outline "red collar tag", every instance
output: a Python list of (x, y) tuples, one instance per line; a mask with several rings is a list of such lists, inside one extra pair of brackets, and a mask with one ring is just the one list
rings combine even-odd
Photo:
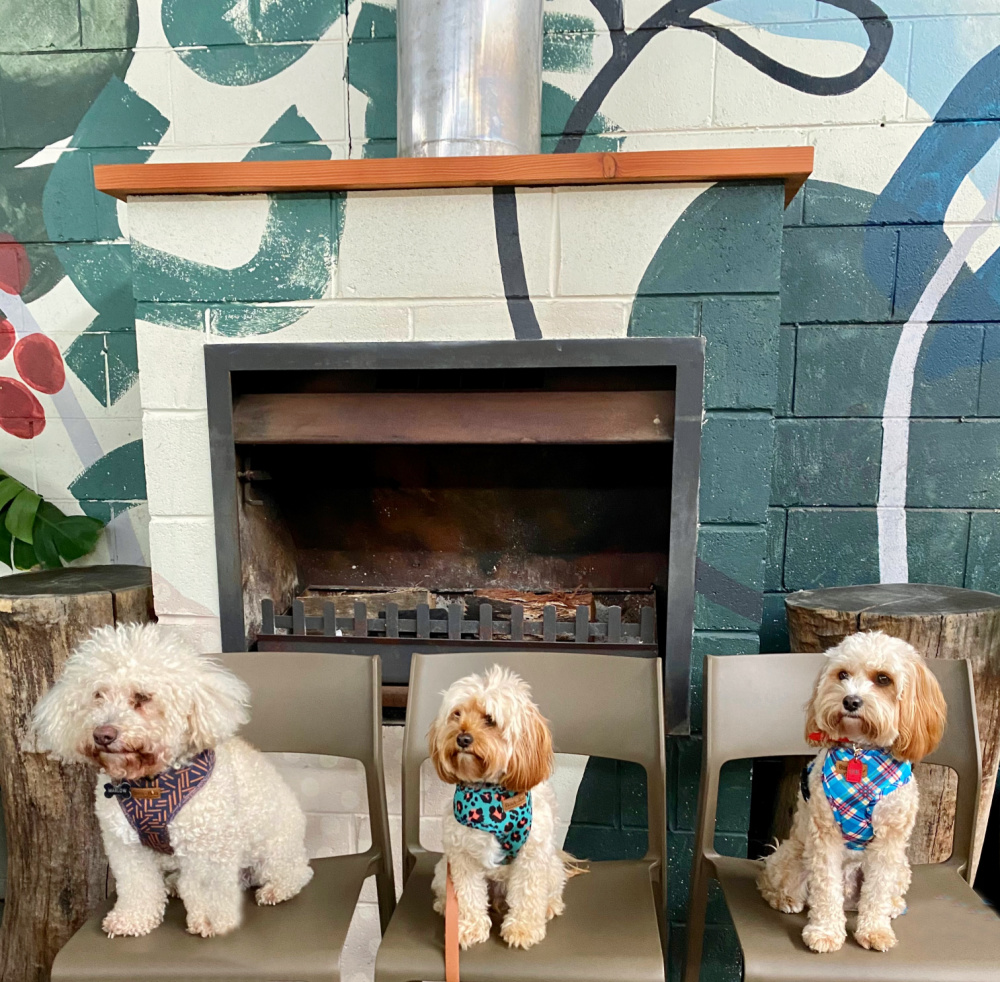
[(865, 769), (862, 761), (855, 758), (847, 762), (846, 773), (846, 780), (850, 783), (858, 783), (862, 781), (865, 775)]

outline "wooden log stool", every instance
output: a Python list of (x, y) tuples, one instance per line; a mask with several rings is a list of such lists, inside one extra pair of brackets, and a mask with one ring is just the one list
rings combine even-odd
[(136, 566), (93, 566), (0, 577), (0, 790), (7, 834), (8, 865), (5, 907), (0, 925), (0, 981), (5, 982), (46, 982), (54, 956), (107, 893), (107, 868), (93, 805), (95, 778), (86, 766), (64, 767), (35, 750), (28, 726), (33, 705), (58, 676), (69, 653), (94, 627), (154, 619), (150, 569)]
[[(795, 592), (785, 599), (791, 650), (795, 652), (824, 652), (849, 635), (860, 631), (877, 630), (910, 642), (925, 658), (968, 659), (973, 673), (982, 756), (983, 778), (970, 880), (974, 880), (992, 799), (1000, 754), (1000, 596), (953, 587), (915, 584), (882, 584)], [(920, 790), (920, 808), (908, 852), (912, 864), (944, 861), (951, 854), (956, 778), (947, 768), (921, 764), (915, 768)], [(782, 794), (781, 819), (790, 827), (789, 799)]]

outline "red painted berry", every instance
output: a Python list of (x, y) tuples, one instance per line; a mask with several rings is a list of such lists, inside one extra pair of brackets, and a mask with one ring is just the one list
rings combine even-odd
[(32, 392), (21, 381), (7, 377), (0, 377), (0, 428), (14, 436), (24, 439), (30, 439), (40, 434), (45, 427), (45, 416), (43, 408)]
[(5, 358), (14, 346), (16, 339), (16, 332), (12, 323), (6, 319), (0, 318), (0, 359)]
[(65, 370), (62, 357), (57, 345), (46, 335), (39, 333), (33, 333), (23, 337), (14, 347), (14, 361), (18, 371), (24, 381), (35, 390), (48, 394), (53, 394), (61, 390), (65, 382)]

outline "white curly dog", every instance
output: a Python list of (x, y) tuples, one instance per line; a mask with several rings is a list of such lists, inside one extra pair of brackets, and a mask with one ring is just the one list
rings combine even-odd
[(455, 682), (444, 694), (440, 710), (428, 733), (429, 752), (440, 779), (456, 788), (443, 822), (443, 855), (436, 868), (432, 886), (438, 914), (445, 910), (446, 880), (449, 865), (457, 899), (459, 944), (464, 948), (486, 940), (490, 933), (490, 886), (497, 901), (504, 900), (507, 908), (500, 935), (512, 947), (528, 948), (544, 939), (548, 920), (564, 911), (563, 891), (567, 876), (582, 871), (573, 859), (556, 845), (556, 797), (547, 781), (553, 770), (553, 747), (550, 729), (532, 699), (528, 684), (511, 671), (495, 665), (482, 676), (471, 675)]
[(885, 951), (897, 944), (891, 920), (904, 912), (911, 875), (906, 851), (916, 817), (919, 797), (912, 766), (939, 746), (946, 722), (946, 706), (940, 687), (918, 652), (909, 643), (878, 632), (854, 634), (826, 653), (829, 659), (819, 675), (807, 712), (806, 739), (820, 750), (803, 774), (791, 836), (767, 857), (757, 885), (772, 908), (794, 914), (808, 905), (808, 921), (802, 933), (805, 944), (816, 953), (840, 950), (846, 938), (845, 906), (858, 906), (854, 938), (862, 948)]
[(267, 758), (233, 733), (248, 720), (248, 690), (244, 683), (210, 658), (198, 654), (171, 630), (154, 624), (100, 628), (74, 650), (56, 684), (37, 702), (32, 719), (40, 748), (63, 762), (86, 762), (99, 769), (95, 798), (103, 842), (117, 886), (117, 901), (102, 923), (109, 937), (146, 935), (162, 922), (169, 892), (176, 891), (185, 905), (188, 932), (205, 937), (228, 933), (241, 924), (244, 885), (255, 885), (257, 904), (274, 904), (295, 896), (313, 877), (304, 845), (306, 819), (293, 793)]

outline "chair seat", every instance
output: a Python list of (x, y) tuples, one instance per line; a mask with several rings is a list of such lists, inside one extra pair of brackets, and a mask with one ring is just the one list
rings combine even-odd
[[(565, 890), (566, 913), (550, 921), (545, 940), (527, 951), (509, 948), (499, 937), (496, 923), (489, 940), (460, 953), (460, 969), (463, 982), (500, 982), (566, 979), (575, 982), (616, 982), (627, 977), (630, 982), (663, 982), (664, 964), (649, 863), (641, 861), (591, 863), (589, 873), (570, 878)], [(376, 982), (412, 982), (444, 978), (444, 919), (432, 909), (431, 880), (438, 855), (422, 855), (409, 878), (378, 952), (375, 971)]]
[(745, 982), (842, 982), (847, 978), (907, 982), (998, 982), (1000, 978), (1000, 916), (984, 903), (954, 868), (943, 865), (914, 866), (912, 884), (907, 895), (908, 911), (892, 922), (899, 943), (887, 953), (862, 949), (852, 938), (855, 915), (848, 913), (848, 937), (841, 951), (819, 955), (807, 949), (800, 936), (807, 919), (805, 914), (785, 914), (774, 910), (762, 899), (754, 883), (761, 863), (723, 857), (715, 860), (718, 875), (744, 954)]
[(292, 982), (338, 982), (341, 951), (371, 859), (365, 853), (313, 860), (314, 877), (298, 896), (275, 906), (258, 907), (248, 891), (242, 926), (227, 936), (206, 939), (186, 933), (184, 905), (175, 898), (169, 902), (164, 922), (146, 937), (108, 939), (99, 925), (114, 901), (108, 901), (69, 941), (58, 955), (51, 976), (53, 982), (113, 982), (119, 980), (134, 982), (238, 982), (286, 980)]

